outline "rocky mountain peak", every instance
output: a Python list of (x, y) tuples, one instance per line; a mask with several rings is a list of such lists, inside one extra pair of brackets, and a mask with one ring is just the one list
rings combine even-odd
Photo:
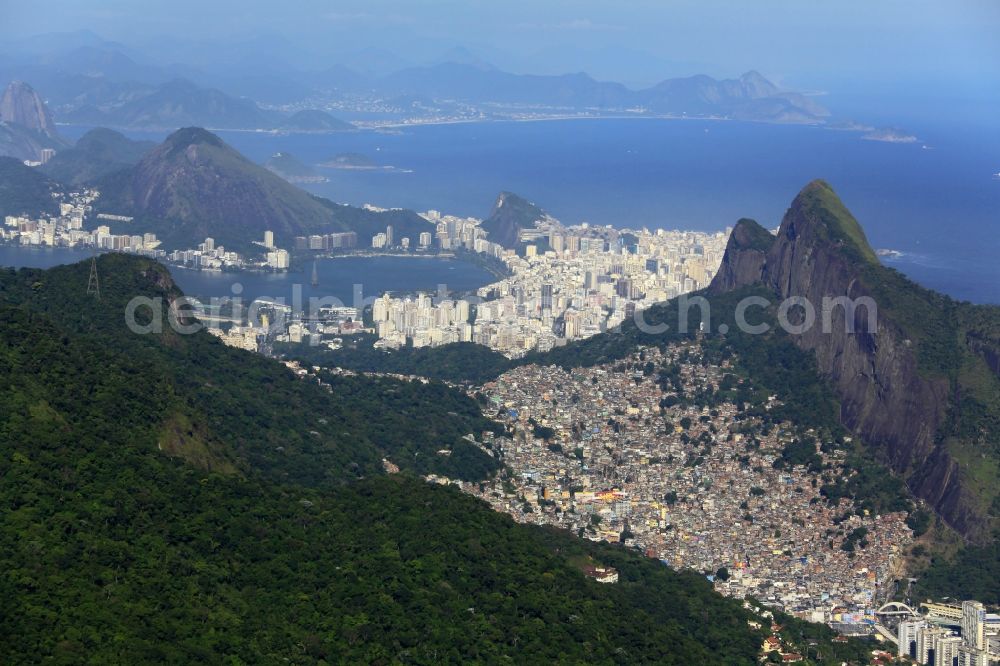
[(9, 84), (0, 99), (0, 121), (17, 124), (52, 136), (56, 135), (55, 126), (47, 107), (39, 94), (27, 83), (15, 80)]
[[(830, 298), (875, 303), (875, 326), (872, 330), (867, 309), (833, 308), (829, 327), (814, 325), (801, 334), (788, 335), (793, 344), (813, 353), (818, 369), (839, 395), (842, 422), (875, 450), (880, 458), (905, 478), (913, 493), (927, 501), (954, 528), (973, 541), (986, 538), (991, 531), (982, 507), (991, 501), (987, 490), (985, 502), (951, 452), (974, 444), (972, 435), (947, 437), (948, 415), (972, 404), (987, 404), (980, 398), (993, 390), (972, 384), (965, 386), (955, 374), (963, 362), (978, 367), (983, 362), (959, 341), (976, 335), (988, 315), (959, 308), (945, 297), (926, 290), (880, 264), (861, 227), (828, 183), (817, 179), (804, 187), (790, 206), (775, 237), (751, 220), (741, 220), (734, 229), (719, 271), (710, 286), (710, 293), (726, 293), (746, 287), (765, 287), (774, 294), (775, 302), (788, 298), (805, 299), (819, 318)], [(961, 388), (950, 394), (952, 381)], [(980, 397), (962, 398), (978, 390)]]
[(499, 193), (490, 216), (483, 223), (481, 227), (489, 233), (488, 239), (509, 248), (515, 248), (518, 244), (518, 237), (520, 230), (534, 227), (535, 222), (546, 218), (546, 214), (541, 208), (516, 194), (506, 191)]
[(739, 79), (740, 83), (746, 92), (748, 97), (755, 98), (768, 97), (779, 93), (779, 88), (754, 69), (743, 74)]
[(813, 241), (838, 247), (850, 254), (852, 259), (878, 263), (877, 258), (861, 226), (853, 216), (830, 185), (825, 181), (817, 179), (806, 185), (795, 198), (779, 229), (778, 238), (790, 242), (801, 236)]

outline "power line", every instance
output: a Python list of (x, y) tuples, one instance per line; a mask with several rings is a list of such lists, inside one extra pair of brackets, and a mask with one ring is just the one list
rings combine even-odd
[(97, 268), (97, 258), (95, 253), (92, 259), (87, 289), (87, 294), (89, 295), (93, 294), (97, 300), (101, 299), (99, 280)]

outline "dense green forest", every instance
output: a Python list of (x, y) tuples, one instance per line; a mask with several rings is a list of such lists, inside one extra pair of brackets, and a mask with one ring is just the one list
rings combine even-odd
[[(103, 299), (85, 295), (88, 265), (0, 272), (0, 504), (0, 661), (7, 663), (441, 663), (445, 662), (755, 664), (763, 632), (748, 625), (756, 613), (715, 594), (702, 575), (677, 572), (622, 548), (585, 542), (562, 532), (522, 526), (454, 489), (426, 484), (405, 471), (440, 470), (473, 478), (493, 472), (493, 457), (455, 437), (495, 426), (481, 416), (475, 403), (444, 385), (357, 377), (296, 378), (282, 364), (220, 345), (206, 333), (134, 335), (125, 328), (124, 303), (131, 294), (178, 296), (164, 268), (141, 259), (109, 254), (99, 260)], [(820, 642), (823, 664), (864, 658), (866, 644)], [(615, 585), (599, 585), (581, 572), (587, 562), (615, 566), (622, 579)], [(393, 477), (382, 474), (381, 457), (394, 460), (405, 470)], [(451, 448), (447, 462), (432, 462), (441, 447)]]
[[(115, 397), (106, 407), (118, 428), (132, 413), (159, 415), (157, 438), (161, 448), (207, 468), (243, 473), (250, 467), (265, 472), (271, 477), (313, 484), (368, 475), (381, 469), (383, 456), (400, 466), (467, 479), (479, 478), (496, 469), (495, 459), (462, 438), (495, 427), (482, 417), (474, 400), (441, 384), (416, 390), (405, 382), (342, 381), (324, 388), (295, 378), (285, 367), (225, 346), (210, 334), (180, 335), (167, 326), (166, 300), (179, 295), (164, 267), (152, 262), (110, 254), (100, 258), (102, 301), (86, 296), (89, 263), (43, 270), (0, 271), (0, 302), (22, 306), (33, 318), (20, 331), (15, 320), (4, 327), (13, 352), (44, 323), (73, 336), (79, 348), (69, 360), (95, 389), (79, 394), (68, 389), (62, 368), (48, 364), (29, 342), (22, 356), (35, 365), (33, 376), (47, 386), (47, 400), (69, 405), (81, 398)], [(163, 334), (135, 335), (125, 327), (125, 307), (131, 294), (146, 294), (162, 299)], [(400, 413), (422, 415), (405, 429), (406, 437), (388, 435), (399, 430)], [(151, 316), (147, 307), (136, 311), (138, 318)], [(447, 448), (451, 456), (437, 454)]]
[(338, 367), (359, 372), (377, 372), (420, 376), (455, 383), (467, 383), (480, 384), (495, 378), (513, 366), (510, 360), (500, 353), (475, 343), (454, 343), (437, 347), (412, 348), (406, 347), (391, 351), (376, 349), (372, 346), (377, 338), (371, 334), (361, 334), (344, 338), (344, 347), (338, 350), (331, 350), (322, 346), (313, 346), (308, 343), (277, 343), (273, 351), (281, 356), (324, 367)]
[[(921, 572), (916, 585), (916, 598), (940, 598), (946, 596), (962, 599), (968, 598), (980, 600), (995, 607), (1000, 606), (1000, 533), (996, 533), (992, 542), (981, 546), (971, 545), (961, 549), (953, 559), (933, 558), (927, 569)], [(1000, 508), (994, 508), (994, 516), (1000, 518)]]
[(59, 190), (58, 186), (43, 174), (23, 164), (20, 160), (10, 157), (0, 156), (0, 219), (6, 216), (29, 215), (34, 217), (40, 214), (53, 214), (59, 212), (58, 199), (52, 198), (52, 193)]

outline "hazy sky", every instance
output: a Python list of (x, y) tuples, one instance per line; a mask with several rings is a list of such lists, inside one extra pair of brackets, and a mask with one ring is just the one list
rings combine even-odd
[(246, 0), (48, 0), (44, 2), (0, 0), (0, 33), (9, 39), (40, 33), (86, 29), (168, 59), (193, 61), (209, 55), (194, 43), (225, 43), (281, 37), (288, 41), (287, 59), (297, 64), (314, 60), (318, 69), (338, 54), (368, 47), (388, 50), (409, 62), (424, 63), (459, 45), (508, 70), (546, 72), (585, 70), (598, 77), (643, 83), (674, 75), (702, 72), (727, 77), (754, 68), (780, 81), (804, 87), (836, 86), (855, 81), (862, 87), (948, 81), (957, 89), (1000, 88), (1000, 3), (996, 0), (959, 0), (932, 2), (921, 0), (641, 0), (609, 2), (590, 0), (419, 1), (377, 0), (255, 2)]

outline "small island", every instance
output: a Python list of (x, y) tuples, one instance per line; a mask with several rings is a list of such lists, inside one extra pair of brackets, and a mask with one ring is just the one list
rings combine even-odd
[(311, 167), (303, 163), (291, 154), (286, 152), (276, 152), (263, 164), (267, 169), (291, 183), (320, 183), (329, 181), (326, 177), (319, 174)]
[(371, 170), (388, 171), (409, 173), (411, 170), (403, 169), (392, 166), (380, 166), (376, 162), (366, 155), (355, 152), (339, 153), (329, 160), (318, 165), (319, 167), (331, 169), (352, 170)]
[(329, 160), (318, 165), (325, 168), (352, 169), (375, 169), (379, 167), (371, 158), (363, 154), (355, 152), (339, 153)]
[(873, 141), (877, 141), (889, 143), (910, 144), (919, 141), (917, 137), (897, 128), (876, 128), (863, 135), (862, 139)]

